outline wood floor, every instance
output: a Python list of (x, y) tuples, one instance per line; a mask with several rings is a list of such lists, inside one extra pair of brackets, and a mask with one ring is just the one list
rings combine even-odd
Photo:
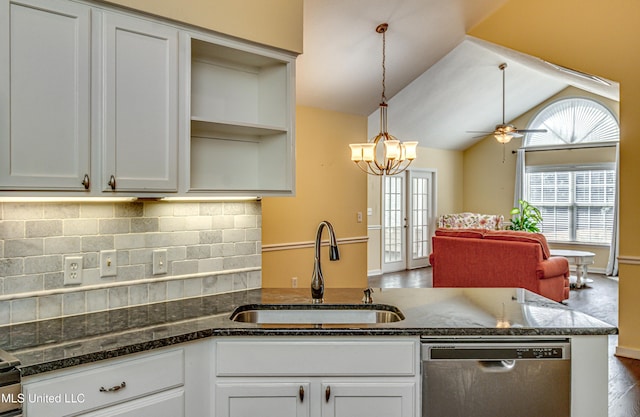
[[(640, 360), (617, 357), (614, 354), (618, 336), (609, 336), (609, 417), (640, 417)], [(565, 301), (565, 305), (614, 325), (618, 324), (618, 284), (616, 280), (597, 274), (588, 274), (593, 281), (587, 287), (571, 290), (569, 300)], [(432, 277), (430, 267), (421, 269), (385, 274), (369, 278), (369, 285), (374, 288), (419, 288), (432, 286)]]

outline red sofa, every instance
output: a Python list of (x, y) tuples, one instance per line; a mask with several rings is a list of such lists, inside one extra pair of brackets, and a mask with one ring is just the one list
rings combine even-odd
[(432, 252), (429, 257), (432, 266), (434, 287), (515, 287), (524, 288), (559, 302), (569, 298), (569, 267), (567, 259), (562, 257), (550, 257), (546, 239), (541, 234), (516, 231), (469, 229), (444, 229), (438, 228), (432, 239)]

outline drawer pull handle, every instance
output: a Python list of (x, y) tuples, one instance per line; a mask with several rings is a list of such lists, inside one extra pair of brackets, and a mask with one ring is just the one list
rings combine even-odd
[(108, 185), (112, 190), (115, 190), (116, 188), (116, 180), (114, 175), (111, 175), (109, 180)]
[(325, 392), (325, 399), (328, 403), (330, 398), (331, 392), (330, 386), (327, 386)]
[(100, 387), (99, 391), (102, 392), (115, 392), (126, 387), (126, 383), (124, 381), (119, 385), (117, 385), (107, 389), (103, 387)]
[(81, 184), (83, 185), (86, 190), (88, 190), (90, 187), (90, 179), (88, 174), (85, 174), (83, 180)]
[(304, 387), (301, 385), (300, 384), (299, 391), (299, 397), (301, 402), (305, 401), (304, 400), (304, 393), (305, 395)]

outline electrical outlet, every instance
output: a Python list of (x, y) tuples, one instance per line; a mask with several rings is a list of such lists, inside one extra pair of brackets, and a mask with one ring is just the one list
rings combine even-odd
[(298, 278), (296, 277), (292, 277), (291, 280), (291, 287), (293, 288), (297, 288), (298, 286)]
[(83, 256), (75, 256), (71, 257), (64, 257), (64, 276), (63, 285), (78, 285), (82, 283), (83, 261)]
[(153, 251), (152, 270), (152, 274), (154, 275), (167, 274), (167, 249), (159, 249)]
[(117, 276), (117, 254), (115, 250), (104, 250), (100, 252), (100, 277)]
[(359, 211), (357, 213), (357, 223), (362, 223), (363, 219), (363, 213)]

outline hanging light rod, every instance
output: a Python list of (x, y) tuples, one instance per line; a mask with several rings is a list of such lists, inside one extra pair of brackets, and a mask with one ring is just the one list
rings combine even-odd
[(388, 133), (387, 120), (386, 86), (385, 87), (386, 75), (386, 69), (385, 65), (386, 53), (386, 33), (389, 27), (388, 23), (381, 23), (376, 28), (376, 32), (382, 35), (383, 40), (382, 49), (382, 88), (381, 101), (379, 105), (380, 113), (380, 132), (367, 143), (360, 143), (350, 144), (351, 152), (351, 160), (355, 162), (361, 170), (371, 175), (394, 175), (402, 172), (407, 169), (410, 164), (416, 157), (416, 152), (418, 142), (414, 141), (408, 142), (401, 142), (395, 137)]

